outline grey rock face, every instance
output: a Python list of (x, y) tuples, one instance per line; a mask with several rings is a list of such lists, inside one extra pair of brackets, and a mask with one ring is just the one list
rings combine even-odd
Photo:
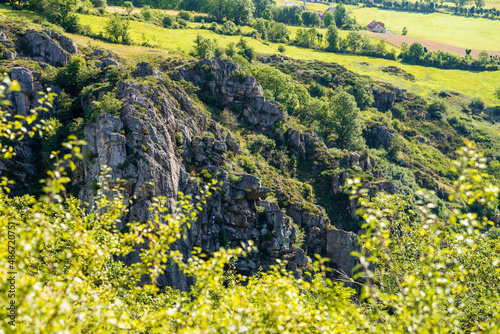
[[(34, 153), (40, 150), (41, 143), (40, 138), (34, 138), (26, 138), (19, 142), (14, 143), (14, 151), (16, 154), (16, 160), (5, 161), (4, 165), (6, 169), (0, 171), (0, 176), (5, 171), (9, 172), (11, 176), (10, 178), (15, 181), (16, 185), (12, 190), (14, 196), (23, 195), (29, 190), (29, 181), (36, 177), (40, 172), (39, 168), (36, 163), (38, 156)], [(39, 105), (38, 100), (39, 97), (38, 92), (43, 91), (50, 87), (56, 93), (60, 93), (60, 88), (50, 84), (43, 84), (37, 80), (39, 77), (34, 76), (30, 69), (24, 66), (11, 67), (11, 79), (18, 81), (21, 91), (11, 93), (6, 97), (11, 101), (12, 105), (8, 110), (14, 115), (21, 115), (25, 116), (29, 114), (31, 110)], [(39, 111), (37, 118), (37, 122), (42, 119), (49, 119), (53, 114), (54, 110), (53, 108), (47, 111)]]
[(395, 133), (395, 130), (391, 129), (380, 123), (374, 123), (363, 131), (363, 136), (366, 140), (367, 144), (371, 147), (378, 148), (383, 147), (388, 150), (391, 147)]
[(247, 174), (236, 174), (234, 175), (242, 179), (234, 186), (238, 189), (242, 190), (246, 193), (250, 193), (256, 191), (260, 186), (260, 179), (254, 176)]
[(400, 102), (405, 98), (407, 94), (406, 90), (398, 88), (388, 84), (380, 83), (378, 87), (372, 87), (372, 93), (374, 98), (374, 102), (373, 106), (380, 110), (388, 110), (393, 107), (396, 102)]
[(33, 76), (31, 71), (27, 67), (21, 66), (23, 67), (15, 67), (11, 69), (11, 80), (17, 80), (21, 87), (21, 92), (13, 92), (12, 97), (13, 105), (15, 109), (16, 114), (22, 115), (26, 116), (29, 112), (30, 108), (30, 100), (31, 94), (33, 90)]
[(160, 78), (164, 76), (156, 69), (150, 64), (146, 62), (142, 62), (142, 63), (137, 64), (137, 68), (135, 74), (137, 77), (141, 77), (152, 76), (158, 78)]
[(95, 49), (90, 56), (93, 57), (102, 57), (113, 58), (114, 56), (114, 54), (112, 52), (101, 49)]
[(110, 66), (119, 66), (119, 64), (116, 60), (107, 58), (105, 58), (100, 61), (101, 62), (96, 63), (96, 67), (99, 67), (104, 68)]
[(63, 35), (61, 35), (52, 31), (48, 30), (43, 30), (43, 32), (49, 36), (49, 37), (58, 42), (63, 49), (67, 52), (73, 54), (78, 54), (78, 48), (75, 42), (69, 38)]
[(58, 42), (54, 40), (46, 33), (28, 29), (25, 34), (22, 38), (27, 42), (27, 45), (30, 51), (30, 55), (33, 60), (45, 62), (51, 65), (60, 67), (67, 65), (68, 57), (65, 51)]
[(304, 250), (298, 249), (297, 249), (295, 257), (295, 261), (298, 267), (305, 267), (309, 260), (303, 251)]
[(337, 229), (332, 229), (327, 231), (326, 241), (327, 255), (333, 265), (337, 270), (342, 272), (351, 277), (352, 277), (352, 268), (356, 265), (358, 260), (350, 254), (358, 249), (357, 243), (354, 235), (343, 230)]
[[(294, 252), (296, 233), (292, 220), (283, 213), (276, 203), (258, 200), (271, 190), (261, 186), (260, 178), (247, 174), (237, 174), (239, 181), (234, 184), (230, 182), (228, 172), (217, 166), (218, 162), (224, 163), (226, 149), (233, 143), (235, 151), (240, 146), (232, 140), (231, 136), (206, 117), (202, 110), (198, 109), (177, 85), (169, 83), (168, 89), (158, 77), (155, 87), (141, 85), (132, 81), (119, 82), (115, 96), (128, 102), (116, 117), (108, 114), (99, 115), (95, 124), (87, 126), (84, 132), (87, 143), (84, 165), (75, 179), (76, 185), (81, 185), (80, 198), (92, 206), (95, 190), (85, 186), (98, 181), (101, 164), (112, 168), (112, 179), (123, 179), (125, 201), (135, 198), (128, 206), (129, 211), (117, 228), (122, 229), (130, 222), (151, 220), (151, 198), (155, 196), (165, 196), (169, 199), (170, 210), (174, 209), (178, 191), (196, 196), (199, 192), (194, 179), (187, 173), (184, 163), (193, 164), (219, 182), (220, 191), (215, 191), (196, 220), (186, 232), (186, 238), (176, 242), (173, 246), (188, 258), (194, 246), (200, 247), (210, 255), (221, 247), (235, 247), (252, 239), (259, 250), (243, 261), (236, 263), (237, 269), (246, 274), (255, 274), (259, 267), (267, 268), (275, 259)], [(156, 284), (169, 285), (186, 291), (192, 282), (174, 266), (169, 266)], [(134, 252), (122, 260), (127, 264), (139, 261), (138, 252)], [(265, 214), (257, 214), (257, 206), (271, 207)], [(201, 137), (202, 132), (211, 132), (213, 136)], [(179, 133), (184, 141), (179, 142)]]
[(247, 122), (251, 124), (258, 129), (263, 131), (271, 129), (277, 121), (284, 121), (284, 115), (275, 102), (266, 100), (263, 95), (263, 91), (261, 86), (253, 77), (246, 75), (242, 81), (240, 77), (235, 77), (234, 72), (243, 70), (237, 64), (227, 60), (221, 60), (217, 58), (213, 60), (203, 60), (197, 63), (193, 69), (184, 68), (179, 72), (178, 77), (191, 82), (213, 97), (221, 104), (231, 108), (237, 115), (240, 120)]

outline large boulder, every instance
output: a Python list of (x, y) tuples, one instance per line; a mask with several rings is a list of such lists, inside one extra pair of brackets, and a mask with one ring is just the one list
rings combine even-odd
[(53, 66), (62, 67), (67, 65), (68, 60), (68, 56), (66, 52), (57, 41), (53, 40), (46, 32), (38, 32), (34, 30), (28, 29), (22, 38), (21, 38), (26, 44), (24, 49), (27, 50), (28, 54), (33, 60), (45, 62)]
[(338, 271), (352, 277), (352, 271), (354, 267), (358, 262), (357, 258), (351, 255), (351, 252), (359, 250), (355, 235), (340, 229), (331, 229), (327, 231), (326, 240), (326, 248), (327, 256), (330, 260), (331, 264)]
[(78, 54), (78, 48), (75, 42), (69, 38), (63, 35), (61, 35), (52, 31), (48, 30), (43, 30), (43, 33), (47, 34), (50, 37), (54, 40), (58, 42), (63, 49), (67, 52), (71, 54)]

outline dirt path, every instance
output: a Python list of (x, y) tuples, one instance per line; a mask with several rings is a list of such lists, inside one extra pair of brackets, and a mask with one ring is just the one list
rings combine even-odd
[[(414, 37), (405, 35), (393, 34), (386, 34), (374, 33), (368, 32), (367, 35), (374, 38), (380, 39), (384, 39), (388, 43), (400, 47), (403, 42), (409, 43), (407, 44), (410, 45), (416, 42), (420, 43), (430, 51), (438, 51), (436, 50), (448, 51), (452, 53), (463, 57), (466, 55), (465, 48), (460, 47), (447, 44)], [(479, 54), (482, 50), (472, 50), (471, 55), (477, 58)], [(487, 50), (490, 55), (496, 55), (500, 56), (500, 51), (493, 51)]]

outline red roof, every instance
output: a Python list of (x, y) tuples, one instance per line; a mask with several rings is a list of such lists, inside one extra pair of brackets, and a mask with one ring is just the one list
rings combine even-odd
[(385, 28), (385, 27), (384, 23), (380, 22), (373, 20), (375, 21), (373, 21), (369, 24), (368, 24), (367, 28), (372, 29), (376, 27), (378, 25), (380, 25)]

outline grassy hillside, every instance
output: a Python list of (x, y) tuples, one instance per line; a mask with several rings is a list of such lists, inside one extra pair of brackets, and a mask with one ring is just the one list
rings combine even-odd
[[(337, 54), (287, 45), (285, 54), (290, 57), (302, 60), (309, 60), (332, 61), (340, 64), (360, 74), (368, 75), (379, 80), (391, 83), (416, 93), (423, 93), (427, 94), (444, 90), (453, 90), (469, 96), (482, 98), (490, 103), (494, 101), (493, 93), (500, 78), (500, 72), (475, 72), (455, 70), (447, 70), (403, 64), (389, 60), (361, 56)], [(222, 36), (206, 30), (196, 29), (167, 29), (141, 22), (131, 22), (131, 34), (134, 41), (139, 42), (146, 40), (156, 43), (158, 49), (162, 49), (185, 53), (192, 49), (197, 34), (218, 39), (220, 44), (225, 46), (231, 42), (237, 42), (240, 36)], [(416, 82), (408, 81), (382, 71), (381, 67), (396, 65), (416, 77)], [(249, 39), (250, 43), (259, 53), (268, 54), (277, 53), (278, 44), (270, 42), (265, 44), (257, 40)], [(104, 25), (108, 18), (80, 15), (82, 24), (87, 24), (93, 27), (94, 32), (99, 32)]]
[[(418, 94), (430, 94), (437, 93), (443, 90), (452, 90), (473, 97), (479, 97), (491, 105), (496, 101), (493, 94), (500, 81), (500, 72), (476, 72), (456, 70), (448, 70), (404, 64), (389, 60), (352, 55), (337, 54), (287, 45), (285, 55), (301, 60), (315, 60), (329, 62), (336, 62), (357, 73), (369, 76), (377, 80), (390, 83)], [(224, 46), (232, 42), (236, 42), (241, 38), (237, 36), (228, 36), (218, 35), (211, 31), (199, 29), (167, 29), (146, 23), (131, 21), (131, 36), (135, 43), (140, 43), (148, 41), (150, 45), (155, 45), (154, 49), (175, 52), (185, 55), (192, 49), (197, 34), (218, 39), (219, 43)], [(100, 33), (109, 18), (85, 15), (79, 15), (82, 24), (91, 26), (94, 33)], [(276, 54), (279, 43), (263, 42), (248, 38), (250, 44), (261, 54)], [(382, 68), (388, 66), (397, 66), (416, 77), (415, 83), (382, 71)], [(0, 15), (22, 20), (29, 21), (36, 16), (25, 11), (21, 12), (12, 11), (6, 7), (0, 7)], [(126, 57), (129, 53), (138, 55), (143, 49), (136, 46), (127, 46), (112, 44), (107, 44), (106, 48), (113, 50)], [(106, 44), (83, 36), (71, 36), (84, 45), (90, 42), (103, 46)], [(292, 32), (298, 28), (291, 27)]]

